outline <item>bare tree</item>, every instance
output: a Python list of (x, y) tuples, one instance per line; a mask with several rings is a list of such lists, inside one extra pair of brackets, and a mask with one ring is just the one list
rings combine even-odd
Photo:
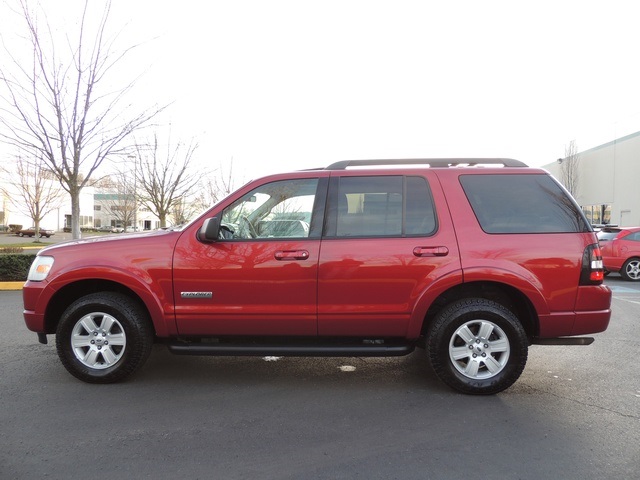
[(124, 227), (134, 225), (136, 217), (137, 203), (136, 198), (134, 173), (126, 170), (125, 168), (117, 171), (108, 178), (108, 181), (102, 180), (99, 185), (104, 192), (99, 197), (100, 206), (106, 214), (115, 219), (117, 225)]
[(564, 158), (560, 159), (561, 180), (566, 189), (570, 192), (572, 196), (577, 197), (579, 186), (580, 175), (579, 174), (579, 156), (575, 140), (572, 140), (567, 147), (565, 145), (565, 154)]
[[(0, 83), (5, 89), (0, 95), (3, 104), (0, 109), (0, 138), (20, 151), (38, 152), (70, 196), (71, 204), (73, 238), (80, 238), (80, 195), (82, 188), (88, 184), (93, 174), (109, 156), (123, 153), (123, 140), (145, 125), (166, 107), (156, 107), (132, 112), (132, 106), (125, 103), (128, 94), (135, 84), (135, 80), (120, 89), (114, 89), (110, 76), (116, 72), (118, 64), (136, 45), (119, 52), (116, 48), (117, 35), (111, 38), (106, 34), (111, 2), (99, 3), (105, 7), (94, 32), (89, 26), (89, 5), (97, 5), (86, 0), (74, 38), (69, 36), (57, 46), (50, 24), (46, 22), (42, 25), (36, 13), (29, 8), (26, 0), (20, 0), (21, 14), (24, 18), (32, 56), (28, 63), (17, 58), (5, 47), (12, 63), (0, 65)], [(65, 28), (70, 30), (75, 22), (69, 21)], [(9, 66), (16, 67), (10, 71)]]
[(221, 164), (217, 168), (212, 175), (208, 175), (204, 177), (201, 183), (200, 193), (196, 201), (197, 205), (199, 211), (203, 211), (215, 204), (237, 189), (237, 178), (234, 177), (233, 162), (232, 157), (228, 166)]
[(202, 210), (197, 199), (195, 201), (191, 201), (187, 198), (183, 197), (175, 201), (172, 213), (173, 220), (176, 225), (180, 225), (186, 223), (190, 220)]
[(157, 216), (160, 222), (160, 227), (166, 227), (169, 216), (177, 206), (189, 198), (195, 197), (193, 190), (200, 180), (200, 174), (195, 172), (191, 167), (192, 158), (199, 145), (193, 141), (188, 144), (179, 142), (175, 145), (171, 144), (170, 135), (166, 147), (161, 147), (156, 133), (151, 141), (146, 144), (136, 143), (137, 165), (136, 172), (138, 195), (141, 203)]
[(46, 215), (60, 207), (64, 193), (61, 189), (58, 180), (46, 166), (46, 164), (40, 156), (33, 159), (27, 159), (23, 157), (17, 157), (15, 164), (15, 172), (3, 164), (1, 170), (10, 178), (15, 179), (14, 184), (15, 188), (11, 191), (6, 187), (2, 187), (2, 193), (8, 198), (13, 205), (31, 218), (35, 227), (35, 240), (39, 242), (40, 223)]

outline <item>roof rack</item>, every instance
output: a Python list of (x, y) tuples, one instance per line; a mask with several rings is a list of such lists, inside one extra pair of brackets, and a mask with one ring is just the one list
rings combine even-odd
[(525, 163), (514, 159), (492, 158), (452, 158), (448, 159), (444, 158), (438, 159), (399, 159), (355, 160), (349, 160), (336, 162), (326, 167), (325, 170), (344, 170), (349, 167), (386, 165), (390, 166), (399, 165), (426, 165), (436, 168), (444, 168), (462, 166), (493, 165), (501, 165), (505, 167), (528, 167)]

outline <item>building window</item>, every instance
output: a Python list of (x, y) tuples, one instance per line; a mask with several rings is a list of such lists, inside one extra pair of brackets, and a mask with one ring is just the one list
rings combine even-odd
[(611, 223), (611, 204), (602, 204), (598, 205), (586, 205), (581, 207), (587, 219), (591, 225), (607, 225)]

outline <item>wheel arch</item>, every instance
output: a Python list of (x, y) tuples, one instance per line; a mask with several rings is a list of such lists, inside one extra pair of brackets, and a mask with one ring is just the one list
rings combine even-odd
[(475, 281), (456, 285), (440, 293), (430, 305), (424, 317), (420, 332), (423, 336), (439, 312), (453, 301), (465, 298), (482, 298), (491, 300), (504, 306), (515, 314), (529, 338), (537, 336), (539, 331), (539, 318), (533, 303), (523, 292), (507, 284), (491, 281)]
[(157, 319), (163, 317), (162, 311), (159, 305), (151, 298), (143, 298), (140, 294), (140, 290), (136, 291), (128, 286), (112, 280), (100, 279), (82, 279), (67, 284), (55, 292), (49, 300), (45, 313), (45, 323), (46, 333), (55, 333), (58, 324), (63, 313), (67, 307), (80, 298), (92, 293), (105, 292), (115, 292), (123, 294), (135, 301), (143, 308), (148, 315), (154, 330), (155, 334), (162, 334), (166, 329), (164, 322), (158, 322)]

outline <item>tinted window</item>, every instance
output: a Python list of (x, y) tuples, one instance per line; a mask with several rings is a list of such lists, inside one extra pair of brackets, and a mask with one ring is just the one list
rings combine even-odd
[(615, 239), (616, 237), (620, 232), (620, 230), (608, 230), (610, 229), (604, 230), (604, 229), (597, 233), (597, 236), (599, 241), (607, 241)]
[(587, 222), (583, 213), (568, 194), (549, 175), (461, 175), (460, 181), (478, 220), (483, 230), (488, 233), (562, 233), (591, 231)]
[(342, 177), (332, 180), (331, 197), (327, 231), (326, 236), (349, 237), (366, 237), (418, 235), (429, 235), (435, 231), (436, 223), (432, 197), (426, 180), (421, 177), (383, 176), (372, 176), (368, 177)]
[(624, 237), (625, 240), (636, 241), (636, 242), (640, 241), (640, 232), (633, 232), (635, 233), (631, 233), (626, 237)]

